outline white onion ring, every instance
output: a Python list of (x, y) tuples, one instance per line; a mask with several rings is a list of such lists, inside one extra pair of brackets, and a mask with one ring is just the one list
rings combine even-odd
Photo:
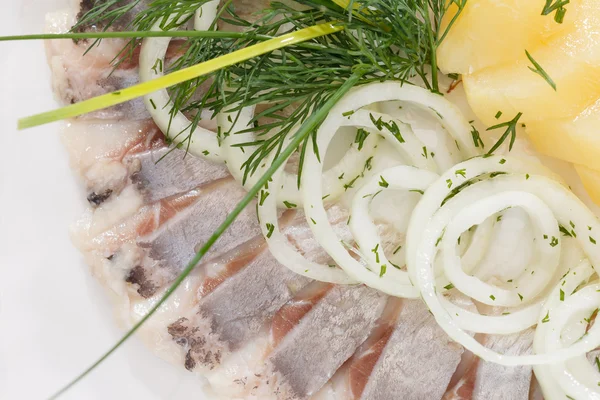
[[(429, 171), (417, 169), (410, 166), (398, 166), (386, 170), (372, 177), (356, 194), (353, 200), (350, 228), (359, 247), (362, 258), (366, 260), (370, 269), (355, 260), (346, 252), (343, 262), (344, 270), (354, 278), (372, 287), (394, 296), (409, 298), (417, 298), (419, 294), (418, 290), (411, 283), (407, 272), (394, 268), (384, 253), (382, 244), (375, 225), (371, 220), (369, 214), (369, 205), (374, 195), (381, 191), (395, 189), (424, 191), (433, 182), (437, 179), (438, 175)], [(381, 182), (385, 182), (385, 187), (381, 186)]]
[[(560, 242), (554, 247), (546, 245), (541, 232), (551, 237), (560, 237), (557, 223), (548, 207), (537, 197), (526, 192), (515, 192), (509, 191), (493, 195), (491, 194), (484, 198), (470, 203), (468, 209), (462, 204), (457, 204), (461, 209), (453, 218), (447, 226), (441, 244), (443, 250), (444, 272), (449, 281), (462, 293), (484, 304), (495, 306), (516, 307), (524, 303), (516, 293), (520, 292), (525, 298), (530, 299), (536, 297), (546, 287), (553, 276), (558, 266), (560, 254)], [(529, 279), (533, 275), (525, 274), (523, 283), (518, 281), (519, 286), (523, 288), (518, 291), (500, 288), (480, 281), (475, 277), (469, 276), (463, 271), (460, 258), (455, 250), (458, 237), (472, 226), (482, 223), (490, 216), (506, 208), (514, 206), (524, 208), (542, 229), (536, 238), (542, 253), (542, 259), (537, 263), (543, 266), (549, 266), (550, 272), (545, 274), (546, 269), (538, 268), (532, 270), (537, 273), (535, 280)], [(537, 319), (537, 313), (532, 321), (532, 326)], [(537, 279), (542, 273), (545, 279)]]
[[(532, 277), (528, 272), (521, 275), (524, 279), (518, 279), (512, 285), (523, 289), (504, 289), (482, 282), (476, 277), (467, 275), (461, 264), (461, 260), (456, 251), (458, 237), (472, 226), (490, 221), (490, 216), (510, 206), (520, 206), (527, 210), (533, 219), (537, 219), (538, 224), (544, 227), (543, 231), (554, 236), (559, 236), (556, 221), (548, 208), (536, 197), (528, 193), (520, 192), (503, 192), (471, 203), (467, 209), (464, 204), (449, 203), (445, 216), (452, 212), (451, 207), (459, 210), (448, 225), (443, 234), (439, 248), (443, 250), (443, 264), (444, 276), (457, 290), (478, 302), (492, 306), (500, 306), (517, 307), (524, 303), (521, 298), (534, 299), (541, 293), (555, 274), (558, 266), (560, 250), (559, 244), (552, 248), (542, 241), (542, 234), (538, 238), (543, 256), (532, 270), (537, 273), (535, 282), (529, 283)], [(439, 301), (461, 328), (472, 332), (492, 334), (509, 334), (516, 333), (528, 328), (536, 323), (541, 309), (541, 299), (511, 314), (499, 316), (485, 316), (457, 307), (440, 294)], [(487, 194), (487, 190), (478, 190), (478, 192)], [(519, 196), (516, 201), (511, 200), (515, 196)], [(545, 248), (550, 250), (545, 254)], [(541, 275), (542, 279), (537, 278)], [(435, 286), (440, 287), (439, 283)]]
[[(439, 119), (448, 132), (459, 142), (466, 157), (478, 154), (469, 134), (469, 126), (460, 112), (448, 101), (421, 88), (393, 82), (367, 84), (354, 89), (340, 100), (333, 108), (319, 129), (317, 135), (317, 145), (321, 153), (325, 154), (338, 127), (343, 125), (357, 113), (357, 120), (353, 124), (364, 121), (360, 108), (379, 102), (397, 100), (411, 102), (429, 109), (434, 117)], [(313, 143), (308, 142), (301, 188), (303, 193), (305, 213), (315, 237), (332, 258), (353, 278), (361, 281), (388, 294), (413, 297), (414, 290), (405, 286), (402, 289), (373, 273), (368, 271), (350, 255), (335, 233), (327, 218), (327, 214), (323, 206), (321, 177), (323, 172), (323, 166), (315, 156)], [(381, 130), (385, 138), (394, 146), (411, 145), (410, 141), (401, 142), (392, 134)], [(424, 176), (427, 172), (412, 168), (413, 174), (419, 174), (425, 180)], [(409, 151), (411, 158), (415, 160), (414, 151)]]
[[(396, 149), (400, 154), (404, 154), (410, 162), (410, 164), (418, 168), (425, 169), (432, 171), (437, 171), (437, 167), (432, 158), (423, 154), (423, 143), (415, 136), (411, 126), (404, 123), (388, 115), (362, 109), (360, 109), (341, 121), (340, 126), (351, 126), (355, 127), (366, 128), (371, 134), (375, 133), (384, 137), (390, 145)], [(402, 140), (401, 142), (391, 131), (386, 128), (379, 129), (372, 121), (372, 118), (389, 124), (394, 123), (399, 129)]]
[(202, 5), (195, 13), (194, 18), (194, 29), (198, 31), (205, 31), (210, 29), (216, 17), (219, 4), (219, 0), (211, 0)]
[(416, 108), (401, 102), (387, 102), (379, 104), (379, 108), (381, 112), (394, 117), (410, 125), (414, 125), (414, 131), (416, 136), (425, 144), (429, 144), (432, 146), (431, 151), (435, 151), (435, 162), (440, 173), (450, 168), (454, 165), (464, 160), (460, 152), (460, 145), (452, 139), (446, 137), (446, 133), (438, 119), (430, 119), (426, 123), (420, 124), (423, 117), (418, 111), (418, 106)]
[[(248, 176), (244, 183), (244, 164), (254, 150), (250, 147), (243, 150), (236, 146), (243, 143), (250, 143), (255, 141), (257, 136), (252, 132), (240, 132), (247, 128), (251, 120), (250, 109), (245, 107), (239, 114), (235, 112), (221, 114), (216, 117), (222, 132), (228, 133), (222, 140), (222, 152), (232, 176), (247, 189), (251, 188), (258, 180), (264, 170), (260, 168), (253, 174)], [(338, 178), (342, 175), (353, 176), (360, 175), (364, 169), (366, 161), (375, 153), (379, 139), (379, 135), (369, 135), (364, 142), (361, 151), (354, 143), (337, 163), (323, 174), (323, 189), (328, 195), (328, 201), (334, 200), (344, 193), (344, 187), (345, 181)], [(280, 187), (277, 193), (278, 207), (286, 208), (291, 204), (300, 207), (304, 203), (298, 187), (298, 175), (283, 170)]]
[[(343, 270), (326, 265), (313, 262), (308, 260), (294, 248), (280, 231), (277, 207), (295, 208), (297, 204), (290, 206), (291, 201), (297, 201), (299, 196), (296, 184), (297, 176), (286, 172), (283, 165), (272, 177), (270, 184), (264, 189), (268, 194), (258, 205), (258, 218), (262, 231), (271, 253), (279, 262), (294, 272), (315, 280), (339, 284), (354, 284), (358, 282), (348, 276)], [(223, 113), (218, 116), (218, 122), (223, 132), (229, 132), (223, 139), (223, 154), (230, 172), (239, 183), (243, 182), (243, 165), (250, 153), (234, 145), (255, 140), (255, 135), (251, 132), (236, 133), (248, 127), (254, 113), (253, 107), (246, 107), (239, 112)], [(365, 154), (370, 154), (367, 149), (374, 151), (378, 140), (378, 135), (372, 135), (369, 144), (359, 152), (354, 145), (336, 166), (327, 172), (326, 176), (334, 177), (338, 181), (337, 175), (349, 164), (350, 171), (356, 168), (356, 161), (363, 168)], [(256, 175), (250, 176), (245, 185), (251, 187), (272, 161), (272, 155), (263, 168), (259, 168)], [(281, 185), (282, 177), (294, 183)], [(283, 201), (289, 201), (287, 206)], [(284, 195), (279, 194), (284, 191)]]
[[(166, 136), (172, 138), (175, 143), (185, 143), (189, 152), (196, 156), (203, 157), (213, 161), (222, 161), (218, 141), (215, 133), (207, 129), (197, 126), (192, 130), (192, 123), (183, 113), (179, 112), (172, 116), (171, 111), (174, 105), (166, 89), (162, 89), (144, 97), (144, 102), (148, 111), (159, 128)], [(164, 75), (164, 66), (166, 54), (171, 38), (143, 38), (139, 60), (139, 73), (141, 82), (146, 82)], [(218, 1), (214, 0), (203, 5), (197, 12), (195, 19), (196, 30), (207, 29), (215, 18)], [(150, 30), (155, 31), (161, 30), (159, 21)]]
[(491, 238), (494, 226), (494, 222), (492, 218), (489, 218), (477, 226), (475, 232), (471, 235), (472, 237), (468, 247), (462, 257), (463, 271), (466, 273), (471, 273), (484, 256)]
[[(600, 252), (587, 236), (600, 231), (600, 225), (594, 215), (567, 189), (558, 183), (542, 176), (525, 175), (531, 166), (513, 158), (489, 157), (491, 158), (477, 158), (460, 164), (446, 173), (435, 183), (431, 186), (413, 212), (407, 236), (407, 262), (410, 275), (437, 321), (450, 337), (483, 359), (505, 365), (532, 365), (559, 362), (594, 349), (600, 341), (600, 337), (590, 335), (567, 348), (553, 351), (548, 354), (521, 356), (512, 356), (502, 355), (484, 347), (462, 328), (459, 322), (444, 306), (436, 291), (435, 279), (431, 265), (437, 250), (435, 245), (444, 228), (450, 220), (442, 215), (445, 208), (453, 202), (459, 201), (469, 190), (472, 194), (479, 187), (481, 197), (516, 189), (528, 192), (540, 198), (553, 213), (556, 219), (562, 224), (568, 226), (571, 222), (576, 226), (572, 229), (579, 235), (577, 239), (590, 261), (597, 264), (600, 260)], [(463, 191), (441, 208), (440, 205), (450, 191), (446, 185), (446, 179), (455, 179), (455, 185), (459, 185), (472, 178), (495, 172), (502, 172), (510, 174), (475, 184)], [(457, 176), (454, 172), (459, 169), (465, 171), (465, 176)], [(525, 299), (525, 302), (535, 299)]]
[[(533, 368), (547, 400), (564, 399), (568, 395), (574, 398), (600, 399), (600, 392), (597, 384), (600, 380), (600, 375), (596, 369), (590, 365), (585, 356), (581, 355), (565, 362), (552, 365), (540, 365)], [(572, 292), (579, 286), (586, 281), (595, 273), (589, 262), (586, 260), (568, 273), (559, 282), (548, 297), (540, 315), (549, 316), (549, 321), (545, 323), (540, 323), (535, 333), (534, 344), (534, 352), (539, 353), (544, 353), (551, 349), (555, 350), (562, 347), (562, 343), (556, 341), (556, 335), (553, 339), (549, 333), (557, 329), (562, 332), (564, 327), (559, 327), (553, 317), (558, 312), (558, 308), (571, 302)], [(567, 317), (574, 314), (571, 310), (566, 313)], [(589, 381), (593, 379), (593, 384), (589, 386)], [(598, 307), (600, 303), (590, 305)]]
[(259, 200), (258, 211), (258, 215), (260, 226), (271, 253), (279, 262), (294, 272), (312, 279), (327, 282), (341, 284), (353, 284), (358, 282), (347, 275), (342, 269), (309, 261), (292, 246), (280, 230), (278, 221), (277, 204), (278, 193), (280, 189), (281, 179), (284, 172), (284, 165), (272, 176), (272, 182), (263, 190), (268, 190), (268, 194), (266, 198)]

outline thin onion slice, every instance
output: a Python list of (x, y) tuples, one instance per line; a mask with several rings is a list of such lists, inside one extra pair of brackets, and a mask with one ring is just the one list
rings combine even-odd
[[(600, 231), (600, 225), (594, 215), (565, 187), (554, 181), (543, 176), (529, 174), (534, 172), (531, 165), (514, 158), (488, 157), (490, 158), (476, 158), (460, 164), (446, 173), (429, 188), (413, 212), (407, 236), (407, 264), (411, 277), (436, 320), (450, 337), (483, 359), (505, 365), (533, 365), (559, 362), (587, 352), (595, 348), (600, 341), (600, 336), (591, 333), (568, 347), (544, 354), (520, 356), (502, 355), (483, 346), (472, 337), (440, 299), (433, 270), (433, 261), (438, 251), (436, 244), (446, 228), (454, 219), (465, 215), (456, 216), (459, 211), (486, 197), (517, 190), (538, 197), (554, 215), (552, 219), (565, 226), (572, 227), (572, 233), (592, 263), (597, 264), (600, 260), (600, 252), (593, 240), (587, 239)], [(558, 247), (561, 239), (549, 232), (547, 238), (542, 237), (549, 248)], [(453, 180), (453, 187), (463, 187), (462, 191), (452, 193), (447, 184), (448, 179)], [(523, 304), (535, 302), (535, 298), (523, 298)], [(506, 323), (510, 322), (511, 315), (501, 317)], [(475, 178), (485, 179), (481, 182), (473, 183)], [(471, 324), (471, 328), (476, 328), (481, 322)], [(449, 193), (453, 194), (454, 198), (448, 198)], [(490, 179), (490, 174), (496, 176)]]
[[(580, 355), (567, 361), (553, 365), (540, 365), (534, 367), (536, 376), (548, 400), (565, 399), (568, 395), (573, 398), (600, 399), (600, 391), (598, 387), (600, 376), (596, 368), (592, 367), (584, 355)], [(534, 344), (534, 351), (540, 354), (563, 347), (563, 343), (551, 334), (554, 329), (564, 333), (564, 327), (558, 326), (554, 317), (562, 306), (567, 306), (566, 317), (573, 316), (575, 309), (568, 306), (572, 300), (573, 293), (580, 285), (584, 284), (595, 273), (588, 260), (584, 260), (576, 267), (566, 273), (547, 298), (541, 313), (545, 322), (540, 321), (535, 333)], [(599, 307), (600, 303), (591, 302), (587, 305), (593, 309)], [(585, 333), (587, 322), (583, 328), (583, 333)]]
[(431, 155), (424, 149), (422, 143), (415, 135), (410, 125), (405, 124), (399, 120), (388, 115), (362, 109), (353, 112), (354, 113), (340, 122), (340, 126), (351, 126), (355, 127), (366, 128), (371, 134), (375, 133), (384, 137), (391, 146), (410, 161), (410, 164), (418, 168), (425, 169), (432, 171), (438, 171)]
[[(260, 169), (246, 176), (244, 182), (244, 174), (245, 164), (254, 150), (252, 146), (239, 146), (245, 143), (251, 143), (256, 141), (256, 135), (251, 131), (244, 131), (249, 127), (254, 109), (247, 107), (238, 112), (223, 113), (217, 116), (218, 124), (224, 135), (222, 143), (222, 152), (232, 176), (246, 188), (252, 187), (260, 176)], [(345, 192), (345, 181), (338, 178), (343, 175), (350, 176), (359, 176), (365, 168), (366, 161), (373, 156), (376, 150), (379, 139), (379, 135), (369, 135), (362, 144), (360, 151), (356, 144), (352, 144), (339, 161), (331, 168), (324, 173), (323, 180), (323, 191), (327, 193), (327, 200), (332, 202)], [(304, 202), (298, 188), (298, 175), (284, 170), (282, 174), (280, 187), (277, 193), (278, 206), (282, 208), (301, 207)]]
[(219, 0), (211, 0), (199, 7), (194, 16), (194, 29), (198, 31), (204, 31), (209, 30), (214, 22), (216, 17), (219, 4)]
[[(454, 139), (460, 144), (465, 156), (477, 155), (477, 151), (472, 142), (469, 133), (469, 126), (460, 112), (448, 101), (421, 88), (392, 82), (369, 84), (358, 88), (343, 97), (332, 110), (317, 132), (316, 146), (321, 154), (325, 154), (338, 127), (347, 123), (354, 124), (365, 124), (366, 117), (361, 109), (374, 103), (399, 100), (414, 103), (430, 111), (433, 118), (437, 118)], [(381, 269), (376, 273), (366, 270), (363, 265), (350, 256), (329, 222), (323, 204), (322, 180), (323, 166), (315, 153), (315, 146), (311, 141), (307, 149), (301, 186), (303, 194), (306, 217), (318, 241), (333, 259), (352, 277), (370, 286), (392, 295), (405, 297), (415, 297), (414, 288), (407, 286), (398, 286), (395, 282), (380, 278)], [(399, 140), (397, 133), (411, 135), (412, 131), (403, 124), (405, 132), (401, 130), (399, 125), (379, 129), (377, 125), (385, 126), (378, 122), (378, 117), (368, 115), (369, 128), (376, 127), (392, 146), (414, 146), (410, 140)], [(419, 177), (422, 183), (430, 179), (432, 172), (411, 168), (408, 179)], [(429, 157), (426, 153), (426, 149), (422, 149), (425, 153), (421, 159), (415, 159), (414, 148), (405, 152), (412, 157), (413, 162), (426, 162)], [(422, 190), (423, 186), (419, 185), (410, 189)], [(429, 168), (435, 168), (433, 163), (426, 163)]]
[(326, 265), (310, 261), (297, 251), (289, 242), (285, 236), (281, 233), (278, 220), (277, 203), (277, 194), (280, 189), (281, 181), (284, 171), (282, 166), (273, 176), (272, 180), (267, 187), (260, 194), (258, 208), (258, 216), (261, 229), (269, 247), (271, 254), (282, 264), (294, 272), (312, 279), (327, 282), (341, 284), (353, 284), (358, 282), (350, 277), (341, 269), (334, 265)]
[(350, 222), (350, 228), (359, 247), (362, 258), (366, 259), (369, 269), (349, 256), (344, 256), (342, 261), (345, 271), (356, 279), (372, 287), (391, 295), (408, 298), (418, 298), (419, 292), (411, 283), (407, 272), (397, 269), (388, 259), (384, 253), (382, 244), (376, 227), (369, 215), (369, 205), (373, 198), (383, 191), (388, 190), (401, 190), (422, 192), (438, 178), (438, 174), (408, 166), (398, 166), (386, 170), (372, 177), (356, 194), (353, 200)]
[(463, 271), (466, 273), (471, 273), (483, 258), (490, 242), (494, 226), (494, 222), (492, 218), (489, 218), (477, 226), (474, 233), (472, 235), (471, 241), (462, 257)]
[[(203, 157), (213, 161), (222, 161), (219, 145), (216, 134), (209, 130), (199, 126), (193, 127), (191, 121), (181, 112), (172, 113), (174, 105), (166, 89), (162, 89), (152, 94), (144, 97), (144, 102), (148, 111), (156, 124), (163, 133), (177, 144), (184, 143), (190, 153), (196, 156)], [(146, 82), (164, 75), (166, 54), (171, 38), (143, 38), (139, 60), (139, 73), (141, 82)], [(203, 5), (197, 12), (195, 20), (196, 29), (207, 29), (215, 18), (218, 1), (212, 1)], [(150, 30), (155, 31), (161, 30), (159, 21)]]
[[(537, 197), (529, 193), (521, 191), (508, 191), (496, 194), (486, 194), (484, 198), (479, 200), (473, 195), (468, 206), (457, 202), (448, 205), (444, 210), (448, 210), (455, 206), (458, 210), (446, 227), (441, 240), (441, 248), (443, 255), (444, 274), (453, 285), (457, 289), (464, 294), (484, 304), (492, 306), (517, 307), (523, 304), (523, 298), (532, 299), (542, 292), (554, 275), (558, 267), (560, 255), (560, 242), (553, 246), (549, 246), (543, 236), (556, 238), (560, 236), (557, 223), (548, 207)], [(463, 270), (460, 257), (457, 253), (457, 241), (461, 234), (471, 227), (482, 223), (491, 216), (509, 207), (520, 207), (528, 212), (530, 218), (539, 229), (535, 239), (540, 249), (541, 258), (538, 262), (538, 266), (531, 269), (533, 274), (524, 274), (513, 282), (514, 289), (504, 289), (481, 281), (477, 278), (466, 274)], [(463, 198), (471, 188), (467, 188), (461, 194)], [(537, 313), (531, 324), (537, 320)], [(478, 188), (479, 193), (484, 192)]]

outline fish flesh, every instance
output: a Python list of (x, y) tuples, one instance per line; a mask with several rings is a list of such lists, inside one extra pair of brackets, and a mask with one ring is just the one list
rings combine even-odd
[[(174, 294), (141, 329), (139, 336), (158, 356), (206, 378), (220, 398), (239, 399), (315, 400), (460, 399), (528, 399), (535, 386), (530, 367), (508, 368), (480, 361), (447, 336), (421, 301), (392, 298), (363, 285), (338, 285), (314, 281), (290, 271), (274, 258), (262, 236), (253, 201), (218, 240)], [(223, 166), (171, 147), (138, 99), (70, 122), (62, 132), (73, 170), (82, 182), (89, 208), (71, 232), (75, 243), (115, 303), (118, 320), (127, 327), (138, 321), (155, 303), (246, 193)], [(60, 103), (73, 103), (138, 82), (136, 62), (122, 63), (114, 72), (111, 62), (125, 43), (120, 40), (104, 40), (84, 56), (88, 43), (48, 41), (47, 50), (54, 90)], [(293, 209), (278, 213), (281, 232), (297, 251), (313, 262), (334, 264), (313, 236), (303, 212)], [(531, 336), (528, 332), (518, 335), (477, 337), (492, 348), (514, 354), (531, 352)], [(340, 203), (328, 206), (328, 218), (341, 239), (349, 243), (352, 237), (347, 226), (348, 212)], [(83, 0), (79, 10), (53, 15), (48, 24), (53, 29), (67, 29), (91, 7), (92, 1)], [(378, 224), (384, 250), (391, 251), (404, 241), (404, 234), (393, 227)], [(148, 2), (142, 1), (113, 29), (125, 29)], [(233, 1), (248, 14), (263, 8), (263, 2)], [(174, 61), (186, 44), (175, 42), (167, 58)], [(80, 26), (80, 30), (102, 29), (102, 26)]]
[[(448, 390), (444, 396), (444, 400), (465, 400), (490, 399), (490, 398), (507, 400), (518, 399), (528, 400), (531, 396), (530, 391), (533, 375), (531, 366), (507, 367), (481, 360), (471, 355), (466, 363), (468, 366), (459, 381)], [(530, 354), (533, 341), (533, 329), (518, 334), (508, 335), (488, 335), (481, 338), (480, 342), (484, 344), (489, 348), (507, 355), (521, 355)]]
[[(95, 42), (88, 40), (71, 41), (59, 40), (50, 40), (46, 42), (46, 52), (52, 75), (52, 85), (57, 100), (64, 105), (72, 104), (111, 92), (118, 91), (139, 83), (139, 55), (142, 41), (137, 40), (131, 43), (126, 39), (112, 39)], [(100, 111), (90, 113), (79, 118), (85, 119), (130, 120), (145, 120), (151, 118), (142, 99), (138, 98)], [(108, 3), (108, 0), (97, 1), (83, 0), (78, 12), (59, 13), (49, 18), (46, 29), (48, 33), (60, 33), (69, 31), (74, 24), (96, 4)], [(107, 10), (132, 6), (130, 10), (120, 18), (110, 24), (110, 30), (120, 31), (133, 29), (132, 25), (136, 17), (148, 7), (150, 0), (122, 1), (110, 6)], [(240, 16), (250, 22), (259, 18), (257, 12), (268, 5), (268, 0), (235, 0), (232, 5)], [(187, 51), (187, 42), (180, 39), (172, 39), (166, 53), (163, 68), (167, 71)], [(104, 22), (94, 25), (85, 24), (78, 26), (77, 31), (84, 32), (104, 31), (106, 27)], [(205, 112), (199, 125), (209, 129), (217, 128), (210, 118), (210, 113)], [(226, 24), (219, 27), (232, 31), (241, 31), (242, 27), (232, 24)], [(211, 84), (207, 81), (200, 92), (207, 89)], [(185, 29), (192, 29), (191, 21)], [(200, 97), (201, 93), (197, 93), (196, 98)], [(126, 45), (128, 50), (123, 51)]]

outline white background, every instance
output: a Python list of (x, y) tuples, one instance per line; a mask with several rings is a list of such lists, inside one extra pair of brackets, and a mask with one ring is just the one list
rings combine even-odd
[[(49, 77), (42, 42), (0, 42), (0, 399), (45, 399), (89, 365), (116, 341), (122, 333), (114, 324), (107, 298), (92, 278), (78, 253), (69, 241), (68, 228), (82, 211), (84, 197), (77, 181), (70, 172), (65, 152), (60, 142), (57, 124), (20, 132), (16, 131), (16, 118), (56, 108), (49, 86)], [(133, 338), (95, 372), (62, 398), (68, 399), (202, 399), (198, 383), (191, 375), (156, 358)], [(65, 6), (69, 0), (0, 0), (0, 35), (43, 32), (45, 13)]]

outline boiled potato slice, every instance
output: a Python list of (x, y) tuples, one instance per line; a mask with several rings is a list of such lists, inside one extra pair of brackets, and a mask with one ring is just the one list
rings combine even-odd
[(590, 168), (600, 171), (600, 99), (575, 118), (538, 121), (527, 123), (526, 131), (532, 144), (540, 153), (571, 162), (584, 165)]
[[(555, 22), (552, 15), (542, 17), (541, 13), (545, 0), (468, 0), (464, 9), (439, 47), (437, 52), (439, 69), (445, 73), (453, 73), (470, 74), (484, 68), (498, 64), (502, 64), (522, 57), (524, 49), (532, 50), (547, 40), (553, 35), (568, 28), (570, 23), (568, 18), (561, 25)], [(449, 23), (455, 15), (459, 8), (454, 3), (445, 15), (439, 32), (444, 32)]]
[[(578, 6), (574, 30), (554, 38), (533, 50), (528, 49), (531, 55), (556, 84), (557, 91), (553, 90), (546, 80), (529, 69), (532, 64), (525, 55), (525, 49), (520, 48), (521, 56), (511, 63), (488, 68), (470, 75), (462, 76), (469, 102), (474, 111), (483, 122), (490, 125), (496, 123), (494, 116), (500, 110), (506, 118), (511, 118), (519, 112), (523, 113), (522, 122), (547, 119), (574, 117), (600, 97), (600, 19), (600, 0), (582, 0)], [(567, 13), (574, 11), (576, 7), (570, 7)]]
[(596, 204), (600, 204), (600, 171), (594, 170), (582, 165), (574, 164), (574, 166), (587, 192), (590, 197)]

